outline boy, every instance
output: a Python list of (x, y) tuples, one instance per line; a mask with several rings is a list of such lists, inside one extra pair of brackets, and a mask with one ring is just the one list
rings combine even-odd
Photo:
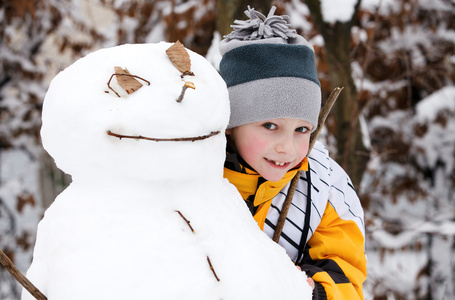
[(246, 13), (250, 20), (235, 22), (234, 29), (220, 44), (220, 51), (223, 56), (220, 65), (220, 72), (227, 84), (231, 103), (231, 119), (227, 130), (228, 144), (224, 175), (239, 191), (260, 227), (269, 237), (273, 236), (281, 209), (292, 179), (298, 170), (303, 170), (295, 192), (279, 242), (297, 266), (306, 272), (314, 289), (313, 299), (363, 299), (362, 285), (366, 277), (366, 259), (364, 251), (364, 234), (363, 211), (349, 177), (340, 166), (329, 157), (326, 149), (318, 141), (307, 158), (310, 137), (310, 133), (316, 129), (321, 102), (321, 92), (316, 70), (313, 48), (305, 39), (289, 28), (288, 16), (274, 16), (274, 6), (267, 17), (249, 8)]

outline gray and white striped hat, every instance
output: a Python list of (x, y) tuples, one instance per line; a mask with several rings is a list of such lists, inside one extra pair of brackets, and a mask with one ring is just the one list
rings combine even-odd
[(245, 13), (250, 19), (243, 21), (236, 20), (231, 27), (235, 29), (220, 42), (220, 50), (222, 57), (220, 64), (220, 72), (228, 87), (231, 106), (231, 115), (228, 128), (234, 127), (254, 122), (278, 118), (293, 118), (302, 119), (312, 124), (314, 130), (317, 124), (321, 103), (321, 88), (318, 80), (313, 47), (301, 36), (297, 34), (295, 30), (289, 28), (289, 17), (285, 15), (281, 16), (274, 15), (275, 9), (273, 6), (267, 17), (249, 7)]

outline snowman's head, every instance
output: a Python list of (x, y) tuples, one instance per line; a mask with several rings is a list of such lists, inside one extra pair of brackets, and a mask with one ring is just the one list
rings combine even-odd
[[(43, 105), (43, 125), (41, 131), (43, 146), (55, 160), (58, 167), (74, 177), (95, 178), (118, 177), (148, 180), (161, 180), (185, 178), (192, 175), (212, 177), (221, 176), (225, 152), (225, 138), (224, 133), (229, 117), (229, 105), (227, 88), (219, 74), (205, 58), (188, 50), (192, 74), (178, 69), (180, 62), (173, 63), (166, 51), (175, 44), (162, 42), (157, 44), (146, 44), (124, 45), (96, 51), (79, 60), (56, 76), (52, 81)], [(131, 75), (114, 75), (127, 72)], [(184, 57), (177, 54), (177, 59)]]

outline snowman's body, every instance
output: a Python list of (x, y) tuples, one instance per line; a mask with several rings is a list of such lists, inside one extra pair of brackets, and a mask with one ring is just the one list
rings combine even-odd
[[(72, 175), (74, 181), (54, 202), (39, 225), (33, 262), (26, 276), (50, 299), (198, 299), (311, 299), (311, 291), (304, 274), (296, 269), (283, 250), (262, 233), (254, 222), (236, 189), (222, 177), (225, 148), (224, 132), (229, 115), (227, 90), (221, 78), (203, 57), (190, 51), (192, 76), (182, 76), (164, 53), (172, 44), (126, 45), (94, 52), (74, 64), (54, 79), (44, 102), (42, 135), (44, 146), (64, 171)], [(116, 65), (148, 81), (140, 89), (129, 95), (112, 80), (110, 85), (122, 97), (117, 97), (106, 85)], [(108, 131), (119, 135), (148, 137), (164, 139), (195, 138), (194, 141), (155, 141), (143, 139), (119, 138), (107, 134)], [(181, 103), (176, 101), (182, 90), (183, 80), (191, 81), (197, 88), (187, 90)], [(33, 299), (25, 290), (22, 299)]]

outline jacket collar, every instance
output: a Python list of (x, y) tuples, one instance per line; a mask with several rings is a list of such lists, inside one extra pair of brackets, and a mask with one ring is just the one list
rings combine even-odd
[(254, 195), (253, 205), (258, 206), (274, 198), (295, 175), (300, 170), (308, 170), (308, 161), (305, 157), (300, 165), (293, 169), (289, 170), (281, 180), (277, 181), (266, 181), (253, 169), (249, 166), (234, 152), (228, 153), (227, 156), (224, 171), (224, 177), (228, 179), (232, 184), (236, 186), (244, 200), (248, 200), (250, 196)]

